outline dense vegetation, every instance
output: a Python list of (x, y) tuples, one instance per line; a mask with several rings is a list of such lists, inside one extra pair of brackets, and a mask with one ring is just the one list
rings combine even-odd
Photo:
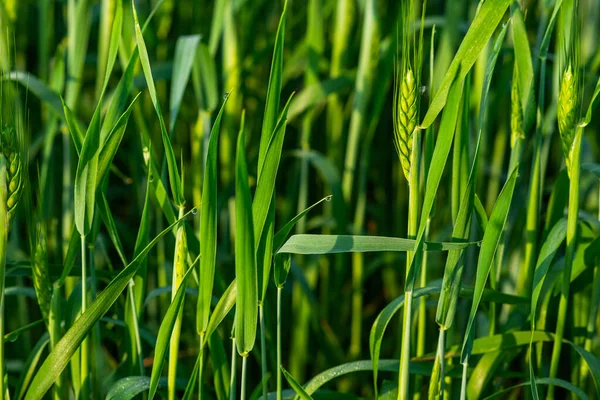
[(0, 5), (0, 399), (262, 398), (469, 398), (600, 398), (600, 120), (593, 111), (600, 88), (600, 3), (596, 0), (401, 0), (279, 0), (4, 0)]

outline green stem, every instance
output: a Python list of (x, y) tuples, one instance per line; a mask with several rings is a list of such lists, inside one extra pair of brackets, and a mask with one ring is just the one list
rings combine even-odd
[(402, 328), (402, 338), (401, 353), (399, 375), (399, 385), (398, 400), (404, 400), (408, 399), (409, 389), (409, 364), (410, 352), (411, 314), (413, 297), (412, 296), (412, 291), (405, 291), (405, 297), (404, 318)]
[(202, 333), (200, 336), (200, 346), (199, 359), (198, 380), (198, 399), (201, 400), (202, 398), (202, 381), (204, 365), (204, 353), (203, 355), (204, 346), (203, 341), (204, 343), (204, 336)]
[[(569, 299), (572, 266), (574, 261), (577, 242), (577, 229), (579, 206), (580, 154), (581, 146), (582, 128), (576, 128), (577, 130), (572, 148), (569, 195), (565, 259), (557, 323), (550, 369), (550, 378), (556, 378), (557, 377), (562, 345), (567, 317), (567, 311)], [(554, 385), (548, 387), (548, 399), (554, 399)]]
[(144, 376), (145, 372), (144, 371), (143, 359), (141, 347), (141, 341), (139, 333), (138, 317), (136, 311), (135, 300), (133, 291), (134, 281), (130, 280), (128, 287), (128, 296), (130, 300), (131, 312), (133, 324), (133, 329), (134, 333), (133, 338), (135, 341), (134, 345), (136, 353), (137, 359), (136, 361), (138, 364), (140, 376)]
[(265, 329), (264, 310), (264, 306), (262, 302), (259, 306), (260, 332), (261, 348), (261, 377), (263, 384), (262, 386), (263, 398), (266, 399), (268, 395), (268, 387), (266, 378), (267, 376), (267, 365), (266, 344)]
[(235, 400), (236, 396), (236, 355), (237, 353), (235, 337), (232, 337), (231, 366), (230, 381), (229, 400)]
[(282, 353), (281, 328), (281, 300), (282, 288), (278, 287), (277, 290), (277, 356), (277, 364), (276, 368), (277, 372), (277, 400), (282, 400), (282, 374), (281, 370), (282, 362)]
[[(175, 322), (170, 340), (169, 352), (168, 375), (168, 396), (169, 400), (175, 400), (176, 396), (176, 383), (177, 371), (178, 355), (180, 336), (183, 318), (183, 302), (182, 306), (179, 310)], [(178, 228), (176, 239), (173, 268), (172, 287), (172, 301), (175, 296), (181, 284), (182, 279), (186, 271), (187, 247), (185, 240), (185, 228), (182, 223)], [(179, 220), (184, 216), (184, 207), (179, 207)]]
[[(86, 399), (89, 398), (89, 345), (87, 335), (81, 345), (81, 373), (80, 377), (81, 381), (80, 392), (80, 398)], [(81, 235), (81, 253), (82, 257), (81, 264), (81, 314), (83, 315), (87, 309), (87, 273), (86, 262), (87, 257), (85, 239), (85, 235)]]
[(247, 360), (248, 356), (243, 356), (242, 358), (241, 387), (240, 400), (245, 400), (246, 398), (246, 378)]
[(4, 299), (5, 281), (6, 259), (6, 251), (8, 235), (8, 218), (6, 206), (7, 202), (7, 192), (6, 177), (7, 173), (6, 166), (6, 158), (0, 154), (0, 398), (4, 398), (8, 388), (5, 385), (5, 381), (4, 377), (5, 373), (4, 362), (5, 364), (4, 345), (4, 335), (5, 331), (4, 322)]
[(466, 393), (467, 381), (468, 361), (468, 357), (467, 357), (462, 364), (463, 366), (462, 372), (461, 385), (460, 400), (466, 400)]
[[(402, 339), (400, 363), (399, 376), (399, 383), (398, 400), (405, 400), (409, 398), (409, 364), (411, 343), (411, 318), (412, 314), (413, 292), (410, 290), (405, 292), (404, 322), (402, 326)], [(420, 151), (420, 136), (416, 131), (413, 135), (413, 150), (411, 154), (409, 185), (408, 233), (408, 238), (415, 239), (418, 227), (419, 203), (419, 173), (420, 167), (419, 163), (420, 159), (419, 155)], [(407, 252), (406, 273), (406, 278), (408, 279), (412, 261), (415, 256), (414, 252)]]

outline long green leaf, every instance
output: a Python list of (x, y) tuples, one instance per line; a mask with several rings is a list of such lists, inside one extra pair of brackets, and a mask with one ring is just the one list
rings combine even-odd
[[(397, 252), (414, 251), (416, 243), (413, 239), (377, 236), (341, 235), (298, 234), (291, 237), (276, 253), (309, 254), (326, 254), (356, 252), (377, 252), (384, 251)], [(425, 251), (443, 251), (463, 249), (471, 245), (477, 244), (477, 242), (460, 243), (456, 242), (427, 242), (425, 245)]]
[(261, 173), (270, 141), (276, 127), (279, 111), (282, 81), (284, 40), (287, 9), (287, 0), (285, 0), (284, 7), (280, 19), (275, 40), (275, 44), (267, 91), (265, 111), (263, 119), (259, 149), (258, 168), (259, 178)]
[(503, 188), (493, 208), (482, 242), (477, 267), (475, 291), (463, 343), (461, 358), (461, 362), (465, 362), (471, 352), (473, 331), (475, 319), (476, 315), (490, 270), (508, 215), (513, 196), (517, 175), (518, 168), (515, 168)]
[(182, 183), (170, 137), (167, 131), (153, 78), (147, 50), (139, 23), (135, 5), (135, 0), (132, 0), (132, 8), (134, 20), (136, 41), (138, 46), (139, 55), (150, 96), (156, 112), (159, 122), (161, 131), (161, 135), (164, 147), (172, 193), (175, 202), (177, 206), (183, 206), (185, 202), (183, 195)]
[(235, 266), (237, 285), (237, 292), (235, 326), (237, 351), (245, 358), (254, 346), (256, 336), (258, 311), (258, 290), (254, 232), (252, 210), (252, 203), (249, 186), (245, 149), (246, 139), (244, 121), (244, 114), (242, 114), (241, 126), (237, 143), (236, 166), (236, 194), (235, 198), (236, 214)]
[(237, 296), (237, 282), (235, 279), (228, 287), (220, 298), (211, 315), (208, 323), (202, 346), (209, 342), (210, 338), (224, 319), (232, 309), (235, 304)]
[(312, 398), (302, 387), (291, 375), (283, 366), (279, 366), (283, 374), (290, 385), (300, 398), (304, 400), (312, 400)]
[(201, 39), (201, 35), (190, 35), (188, 36), (182, 36), (178, 38), (175, 47), (175, 53), (173, 63), (173, 67), (171, 83), (170, 102), (170, 114), (169, 131), (173, 132), (183, 97), (196, 56), (198, 45)]
[(217, 240), (217, 150), (221, 121), (226, 103), (229, 97), (228, 95), (224, 101), (220, 111), (213, 125), (209, 141), (206, 163), (204, 169), (203, 186), (200, 222), (200, 254), (202, 255), (199, 266), (199, 273), (200, 287), (197, 305), (197, 332), (202, 335), (205, 331), (208, 323), (210, 312), (210, 304), (213, 288), (216, 258)]
[(427, 128), (432, 124), (443, 108), (450, 97), (451, 87), (455, 82), (462, 82), (468, 73), (478, 57), (481, 51), (488, 41), (503, 17), (512, 0), (490, 0), (483, 2), (469, 29), (447, 71), (441, 84), (434, 97), (420, 126), (421, 130)]

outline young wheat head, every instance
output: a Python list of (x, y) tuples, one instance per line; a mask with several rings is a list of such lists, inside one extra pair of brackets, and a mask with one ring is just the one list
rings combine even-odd
[(416, 79), (411, 68), (407, 67), (396, 82), (394, 94), (394, 105), (393, 109), (394, 115), (394, 143), (402, 166), (403, 172), (407, 180), (409, 179), (413, 138), (413, 132), (417, 123), (417, 105), (418, 95)]
[(571, 168), (570, 157), (571, 149), (573, 144), (577, 127), (579, 96), (578, 82), (571, 64), (569, 63), (561, 78), (558, 100), (557, 116), (562, 147), (569, 176)]
[(47, 323), (49, 317), (53, 290), (50, 278), (48, 272), (48, 263), (45, 231), (44, 226), (42, 221), (39, 221), (36, 227), (36, 236), (35, 247), (33, 250), (32, 276), (37, 299), (44, 319)]
[(6, 186), (7, 190), (6, 199), (6, 208), (8, 224), (9, 228), (14, 218), (16, 209), (20, 200), (23, 186), (22, 175), (22, 159), (19, 150), (18, 142), (16, 133), (13, 127), (9, 125), (3, 125), (0, 141), (0, 155), (3, 156), (6, 164)]
[(516, 141), (524, 138), (523, 123), (523, 109), (521, 105), (520, 94), (516, 65), (513, 71), (513, 76), (511, 88), (511, 119), (510, 123), (511, 131), (511, 148), (514, 148)]

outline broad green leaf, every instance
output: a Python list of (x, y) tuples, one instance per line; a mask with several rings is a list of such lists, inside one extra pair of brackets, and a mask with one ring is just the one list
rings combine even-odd
[(111, 165), (123, 137), (132, 111), (135, 104), (141, 93), (138, 93), (129, 106), (118, 119), (115, 124), (109, 132), (99, 154), (98, 167), (98, 177), (97, 186), (101, 182)]
[(259, 150), (258, 167), (258, 178), (260, 178), (269, 144), (274, 133), (278, 118), (282, 83), (283, 59), (283, 55), (287, 6), (287, 0), (285, 0), (283, 10), (280, 19), (275, 40), (275, 44), (268, 84), (265, 109), (262, 126)]
[(523, 115), (523, 128), (524, 132), (528, 132), (535, 120), (535, 107), (534, 74), (532, 58), (523, 14), (517, 2), (511, 5), (511, 20), (512, 34), (516, 64), (517, 68), (518, 85)]
[[(356, 252), (378, 252), (382, 251), (399, 252), (412, 251), (415, 249), (416, 241), (411, 239), (377, 236), (304, 234), (303, 234), (292, 235), (276, 253), (309, 254), (326, 254)], [(477, 243), (475, 242), (462, 243), (444, 242), (427, 242), (425, 245), (425, 251), (444, 251), (461, 249)]]
[(466, 362), (471, 351), (472, 343), (474, 332), (474, 324), (476, 315), (491, 267), (508, 215), (513, 196), (516, 181), (518, 168), (515, 168), (505, 184), (493, 208), (483, 239), (477, 265), (475, 291), (464, 338), (461, 359), (462, 364)]
[(176, 205), (183, 206), (185, 202), (183, 195), (183, 189), (181, 180), (174, 151), (171, 143), (171, 139), (167, 131), (154, 82), (147, 50), (139, 23), (135, 5), (135, 0), (132, 0), (132, 8), (134, 20), (136, 40), (138, 47), (139, 55), (150, 96), (158, 118), (160, 126), (162, 139), (165, 150), (165, 155), (167, 162), (168, 171), (172, 194)]
[(208, 323), (202, 346), (203, 347), (216, 330), (220, 324), (228, 314), (236, 303), (237, 293), (237, 280), (234, 280), (228, 287), (220, 298), (211, 315)]
[(90, 231), (94, 213), (95, 205), (95, 192), (97, 184), (97, 180), (98, 158), (100, 146), (100, 104), (96, 110), (84, 139), (80, 155), (75, 178), (74, 191), (74, 209), (75, 223), (78, 231), (81, 236), (86, 236)]
[(212, 112), (218, 104), (219, 96), (217, 86), (219, 81), (217, 75), (215, 61), (211, 55), (206, 44), (201, 42), (198, 46), (197, 53), (192, 72), (193, 84), (194, 89), (198, 103), (201, 109)]
[(256, 336), (258, 311), (258, 289), (255, 246), (251, 196), (249, 187), (245, 148), (246, 139), (244, 121), (244, 114), (242, 114), (241, 127), (237, 142), (236, 165), (236, 192), (235, 201), (236, 213), (235, 267), (237, 284), (236, 315), (235, 320), (236, 342), (237, 349), (240, 355), (246, 358), (254, 346)]
[(130, 263), (124, 270), (120, 272), (89, 306), (87, 310), (79, 317), (56, 345), (35, 376), (25, 398), (27, 400), (38, 400), (42, 398), (65, 368), (85, 337), (95, 324), (110, 308), (118, 298), (138, 269), (140, 260), (152, 249), (161, 238), (173, 229), (175, 225), (189, 215), (192, 211), (191, 209), (183, 218), (170, 225), (152, 240)]
[(279, 119), (267, 148), (262, 167), (258, 175), (257, 186), (252, 204), (252, 210), (254, 225), (254, 232), (255, 244), (258, 249), (258, 243), (262, 236), (269, 212), (270, 205), (274, 195), (275, 189), (275, 183), (279, 166), (285, 135), (287, 119), (287, 114), (292, 95), (283, 110)]
[(204, 334), (208, 323), (210, 312), (210, 303), (212, 295), (216, 260), (217, 238), (217, 194), (218, 190), (217, 183), (217, 149), (222, 115), (229, 96), (227, 96), (224, 101), (220, 111), (213, 125), (210, 136), (205, 167), (204, 170), (202, 199), (200, 221), (200, 251), (201, 257), (199, 267), (199, 275), (200, 287), (197, 305), (197, 330), (200, 335)]
[(439, 88), (436, 93), (420, 126), (421, 129), (428, 128), (434, 121), (449, 100), (450, 96), (451, 88), (455, 82), (462, 82), (475, 62), (484, 46), (485, 46), (503, 17), (512, 0), (489, 0), (483, 2), (460, 46), (445, 75)]
[(150, 378), (145, 376), (129, 376), (116, 381), (111, 387), (107, 393), (106, 400), (129, 400), (141, 393), (150, 388)]
[(283, 374), (290, 385), (297, 394), (302, 400), (312, 400), (312, 398), (302, 387), (289, 373), (283, 366), (279, 366)]
[(332, 195), (330, 195), (323, 198), (309, 207), (302, 211), (286, 224), (275, 234), (273, 242), (274, 242), (273, 248), (275, 249), (276, 254), (280, 248), (286, 240), (289, 234), (292, 230), (298, 221), (302, 218), (313, 208), (324, 201), (331, 201)]
[(183, 276), (178, 289), (169, 306), (160, 326), (157, 338), (153, 365), (151, 374), (149, 392), (149, 398), (152, 400), (156, 393), (161, 375), (163, 366), (169, 346), (172, 333), (183, 303), (187, 283), (187, 279), (191, 276), (190, 272), (193, 271), (193, 264)]
[(178, 38), (175, 47), (175, 53), (173, 63), (173, 68), (171, 81), (170, 102), (170, 116), (169, 131), (173, 132), (185, 90), (188, 83), (193, 64), (196, 57), (196, 53), (201, 37), (200, 35), (190, 35), (188, 36), (182, 36)]

